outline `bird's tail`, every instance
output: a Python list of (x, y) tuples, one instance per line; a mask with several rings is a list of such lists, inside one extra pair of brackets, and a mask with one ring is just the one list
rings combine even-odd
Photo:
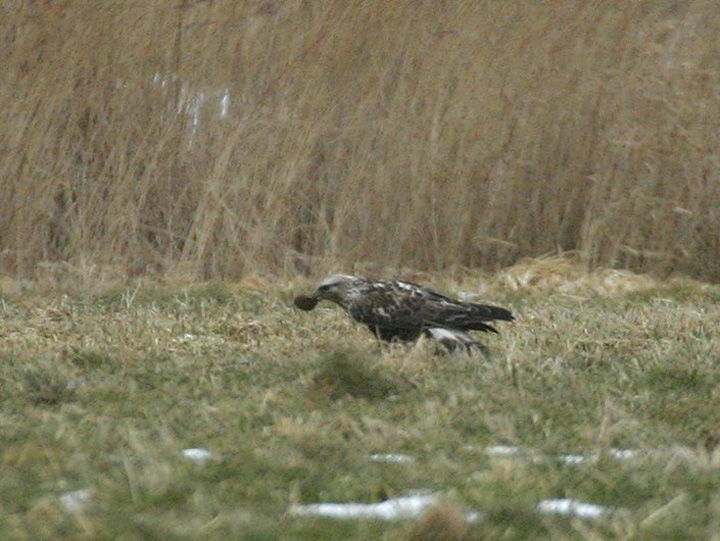
[(488, 323), (496, 320), (513, 321), (514, 317), (510, 311), (501, 307), (471, 303), (459, 302), (451, 306), (444, 306), (443, 310), (439, 311), (433, 321), (427, 322), (439, 327), (443, 327), (457, 329), (465, 331), (474, 330), (489, 332), (498, 333), (497, 329)]
[(471, 303), (465, 303), (465, 305), (470, 307), (472, 313), (486, 320), (497, 320), (512, 321), (515, 319), (512, 313), (507, 309), (496, 306)]

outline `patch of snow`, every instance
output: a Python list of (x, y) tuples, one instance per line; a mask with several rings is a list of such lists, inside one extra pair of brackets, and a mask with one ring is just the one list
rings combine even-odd
[(566, 464), (579, 464), (588, 460), (589, 459), (595, 461), (597, 458), (596, 454), (589, 457), (586, 457), (582, 455), (568, 454), (570, 455), (560, 455), (557, 459)]
[(224, 94), (220, 101), (220, 118), (227, 118), (229, 110), (230, 102), (230, 93), (228, 88), (225, 88)]
[[(557, 459), (566, 464), (579, 464), (585, 462), (595, 463), (599, 460), (601, 455), (597, 453), (594, 453), (589, 455), (576, 455), (572, 454), (568, 455), (560, 455)], [(640, 451), (629, 449), (610, 449), (606, 452), (610, 458), (617, 460), (628, 460), (638, 458)]]
[(186, 458), (190, 459), (194, 462), (201, 464), (214, 457), (213, 456), (212, 452), (207, 449), (203, 448), (188, 448), (182, 450), (182, 455)]
[(177, 343), (184, 344), (192, 342), (196, 342), (198, 344), (217, 344), (223, 342), (223, 340), (221, 337), (210, 335), (197, 335), (189, 333), (185, 333), (183, 336), (177, 337), (172, 340)]
[(467, 522), (472, 524), (477, 523), (485, 519), (486, 517), (485, 513), (477, 511), (471, 511), (465, 514), (465, 518)]
[(543, 500), (537, 504), (537, 509), (540, 513), (547, 514), (571, 515), (591, 519), (598, 519), (608, 514), (611, 510), (610, 508), (596, 504), (582, 502), (572, 499), (550, 499), (548, 500)]
[[(524, 456), (527, 454), (527, 450), (521, 447), (515, 446), (508, 446), (499, 445), (495, 446), (490, 446), (486, 448), (486, 453), (492, 456), (512, 457), (516, 457), (520, 455)], [(469, 450), (475, 450), (471, 447), (468, 447)]]
[(401, 464), (407, 464), (414, 463), (415, 459), (409, 455), (401, 454), (390, 453), (388, 454), (374, 454), (370, 455), (370, 460), (374, 462), (379, 462)]
[[(534, 451), (527, 448), (516, 446), (507, 446), (499, 445), (497, 446), (491, 446), (486, 448), (485, 451), (489, 456), (500, 458), (514, 459), (523, 460), (534, 463), (542, 462), (545, 458)], [(475, 450), (470, 448), (468, 446), (468, 450)]]
[(67, 492), (60, 496), (60, 502), (68, 511), (75, 512), (82, 510), (89, 502), (93, 492), (89, 489), (78, 489), (78, 490)]
[(394, 498), (378, 503), (367, 504), (361, 503), (325, 503), (305, 505), (293, 505), (288, 512), (295, 516), (309, 516), (339, 519), (378, 519), (388, 521), (415, 518), (420, 516), (431, 507), (437, 503), (437, 496), (432, 494), (423, 494), (419, 495), (411, 495)]
[(634, 459), (638, 458), (641, 453), (640, 451), (631, 449), (610, 449), (609, 453), (612, 458), (619, 460), (625, 460)]
[[(529, 462), (538, 463), (555, 459), (565, 464), (571, 465), (575, 465), (589, 462), (593, 463), (598, 461), (601, 455), (597, 453), (593, 453), (588, 455), (574, 454), (556, 455), (558, 456), (547, 455), (543, 455), (531, 449), (515, 446), (507, 446), (500, 445), (487, 447), (485, 451), (489, 456), (512, 459), (525, 460)], [(638, 458), (642, 452), (631, 449), (610, 449), (606, 452), (610, 458), (617, 460), (628, 460)], [(466, 446), (466, 450), (477, 450), (472, 446)]]

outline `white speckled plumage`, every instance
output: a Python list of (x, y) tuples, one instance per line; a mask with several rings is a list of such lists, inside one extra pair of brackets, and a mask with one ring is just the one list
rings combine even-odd
[(355, 320), (366, 325), (377, 337), (387, 341), (396, 340), (404, 341), (413, 340), (423, 334), (439, 342), (451, 350), (460, 347), (485, 349), (476, 341), (466, 332), (474, 330), (497, 333), (496, 329), (488, 323), (497, 320), (513, 321), (514, 317), (510, 311), (500, 307), (460, 301), (440, 294), (424, 286), (400, 280), (377, 280), (341, 274), (337, 274), (324, 279), (310, 298), (316, 302), (327, 300), (337, 303)]

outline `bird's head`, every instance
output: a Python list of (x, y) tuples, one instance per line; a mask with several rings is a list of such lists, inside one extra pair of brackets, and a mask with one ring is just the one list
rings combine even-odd
[(300, 296), (295, 299), (295, 305), (304, 310), (312, 310), (320, 300), (328, 300), (343, 305), (348, 290), (356, 280), (356, 277), (348, 275), (337, 274), (327, 278), (321, 282), (312, 295), (306, 296)]
[(340, 274), (336, 274), (327, 278), (321, 282), (312, 296), (318, 301), (323, 300), (327, 300), (340, 303), (345, 299), (346, 293), (356, 280), (354, 276)]

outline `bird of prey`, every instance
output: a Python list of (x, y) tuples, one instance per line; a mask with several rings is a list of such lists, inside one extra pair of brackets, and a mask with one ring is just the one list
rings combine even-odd
[(513, 321), (514, 317), (509, 310), (499, 307), (455, 300), (418, 284), (400, 280), (378, 280), (340, 274), (336, 274), (322, 281), (314, 293), (296, 297), (294, 303), (299, 309), (310, 311), (322, 300), (332, 301), (342, 307), (351, 318), (367, 326), (374, 335), (384, 341), (412, 341), (423, 335), (436, 340), (451, 351), (460, 347), (469, 352), (473, 347), (485, 352), (485, 347), (467, 333), (472, 330), (499, 333), (490, 323), (496, 320)]

